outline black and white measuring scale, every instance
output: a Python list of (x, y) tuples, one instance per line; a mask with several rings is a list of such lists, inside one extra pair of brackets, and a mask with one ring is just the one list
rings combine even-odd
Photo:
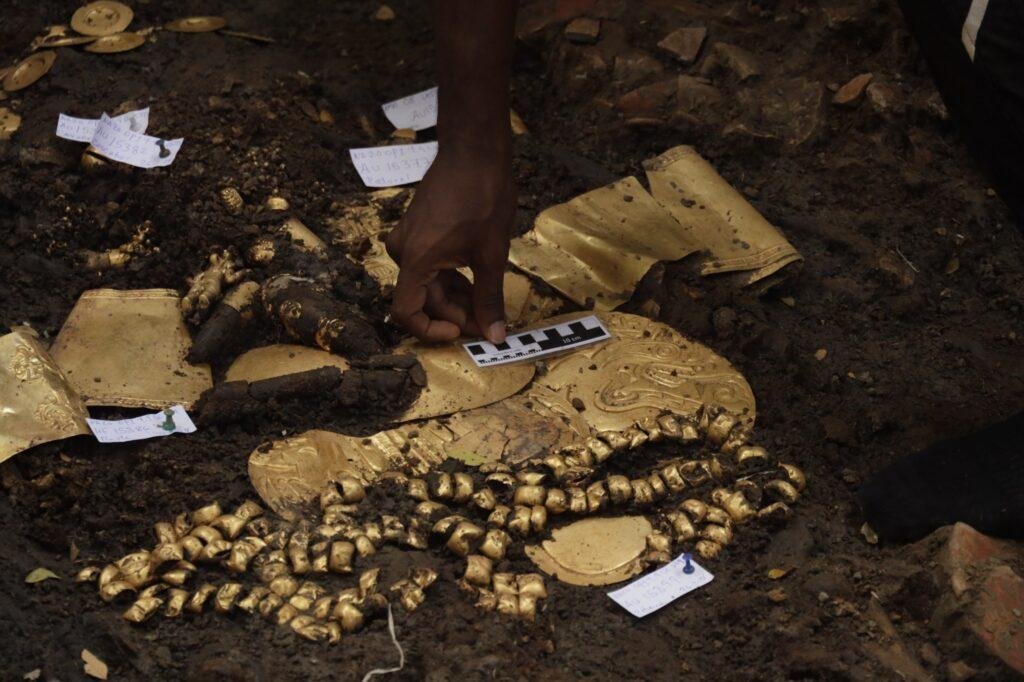
[(576, 320), (508, 335), (505, 342), (498, 344), (492, 344), (486, 341), (475, 341), (463, 344), (470, 356), (478, 367), (485, 367), (537, 359), (537, 358), (610, 339), (611, 335), (596, 315), (591, 315)]

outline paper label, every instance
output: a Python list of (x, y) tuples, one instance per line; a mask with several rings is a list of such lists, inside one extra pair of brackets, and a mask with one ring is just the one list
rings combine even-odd
[(382, 105), (384, 113), (390, 122), (398, 129), (410, 129), (418, 131), (433, 127), (437, 124), (438, 89), (436, 86), (427, 90), (395, 100)]
[(685, 555), (680, 555), (675, 560), (619, 589), (609, 592), (608, 596), (634, 616), (643, 617), (650, 614), (686, 594), (707, 584), (713, 580), (713, 575), (699, 565), (691, 557), (690, 564), (694, 570), (690, 573), (683, 572), (686, 562)]
[(438, 144), (434, 141), (425, 143), (351, 149), (350, 154), (352, 161), (364, 184), (370, 187), (390, 187), (417, 182), (421, 180), (429, 168), (437, 154)]
[[(72, 117), (62, 113), (59, 117), (56, 133), (58, 137), (78, 142), (91, 143), (95, 135), (100, 119), (87, 119)], [(149, 108), (133, 111), (111, 118), (111, 122), (119, 127), (125, 127), (133, 132), (144, 133), (148, 127), (150, 110)]]
[(102, 155), (112, 160), (143, 168), (161, 167), (170, 165), (174, 160), (183, 143), (183, 138), (168, 140), (134, 132), (114, 124), (110, 118), (104, 114), (101, 118), (91, 144)]
[(106, 443), (126, 442), (165, 436), (175, 433), (194, 433), (196, 428), (183, 406), (178, 405), (162, 411), (134, 418), (121, 420), (107, 420), (87, 419), (86, 421), (99, 442)]
[(476, 341), (462, 344), (478, 367), (483, 367), (531, 360), (554, 353), (591, 344), (610, 339), (611, 335), (596, 316), (592, 315), (561, 324), (508, 335), (505, 342), (498, 344), (492, 344), (486, 341)]

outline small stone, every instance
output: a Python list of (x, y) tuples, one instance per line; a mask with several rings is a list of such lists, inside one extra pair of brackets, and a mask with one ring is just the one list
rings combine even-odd
[(707, 29), (703, 27), (682, 27), (669, 34), (658, 43), (658, 47), (664, 50), (684, 64), (691, 64), (696, 61), (707, 34)]
[(941, 657), (937, 649), (931, 643), (925, 643), (920, 648), (918, 652), (920, 658), (926, 663), (931, 666), (938, 666), (941, 662)]
[(873, 545), (877, 545), (879, 541), (878, 535), (868, 523), (864, 523), (860, 529), (860, 533), (869, 544)]
[(749, 52), (737, 46), (725, 43), (716, 43), (711, 49), (711, 53), (704, 62), (701, 68), (701, 75), (708, 77), (722, 71), (729, 71), (741, 82), (749, 80), (762, 74), (762, 68), (756, 57)]
[(376, 21), (385, 22), (393, 21), (396, 17), (395, 11), (387, 4), (382, 4), (375, 13), (373, 17)]
[(774, 588), (766, 593), (767, 598), (774, 603), (782, 603), (786, 601), (788, 596), (784, 588)]
[(795, 307), (796, 303), (795, 298), (787, 296), (780, 299), (782, 303), (791, 308)]
[(860, 483), (860, 478), (858, 474), (853, 470), (848, 468), (844, 468), (841, 472), (841, 476), (844, 482), (850, 485), (856, 485)]
[(853, 78), (839, 89), (832, 98), (832, 102), (837, 105), (844, 106), (849, 106), (855, 104), (861, 96), (873, 77), (873, 73), (864, 73)]
[(976, 674), (976, 670), (961, 660), (952, 662), (947, 665), (947, 676), (950, 682), (965, 682), (973, 678)]
[(817, 594), (817, 599), (819, 603), (823, 604), (827, 602), (830, 598), (829, 594), (823, 591), (822, 591)]
[(814, 354), (815, 359), (819, 361), (823, 361), (828, 357), (828, 352), (825, 348), (821, 348), (816, 350)]
[(736, 329), (737, 315), (733, 309), (726, 307), (715, 310), (712, 317), (712, 321), (716, 334), (718, 338), (727, 339), (733, 335)]
[(997, 196), (995, 189), (991, 188), (987, 188), (986, 191), (986, 196), (993, 198)]
[(886, 82), (878, 80), (873, 80), (866, 88), (867, 99), (878, 114), (902, 113), (905, 107), (899, 92), (890, 84)]
[(597, 42), (599, 38), (601, 25), (599, 20), (586, 17), (578, 17), (570, 22), (566, 27), (564, 35), (570, 42), (582, 44), (593, 44)]

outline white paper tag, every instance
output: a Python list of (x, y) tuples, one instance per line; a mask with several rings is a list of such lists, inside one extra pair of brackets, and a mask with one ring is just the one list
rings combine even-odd
[(87, 422), (99, 442), (106, 443), (125, 442), (165, 436), (174, 433), (192, 433), (196, 431), (196, 427), (183, 407), (179, 405), (159, 412), (129, 419), (119, 420), (102, 420), (87, 418)]
[(384, 104), (382, 108), (389, 121), (398, 129), (410, 129), (418, 131), (430, 128), (437, 124), (438, 88), (434, 87)]
[[(100, 119), (87, 119), (72, 117), (62, 113), (59, 117), (56, 135), (61, 138), (79, 142), (91, 143), (95, 135)], [(125, 127), (133, 132), (144, 133), (148, 127), (150, 110), (149, 108), (133, 111), (111, 118), (111, 122), (119, 127)]]
[(433, 141), (425, 143), (351, 149), (350, 154), (352, 161), (364, 184), (370, 187), (390, 187), (417, 182), (421, 180), (433, 162), (438, 152), (438, 143)]
[(685, 573), (686, 559), (685, 553), (662, 567), (636, 580), (621, 588), (608, 593), (609, 597), (636, 617), (644, 617), (686, 594), (711, 582), (714, 576), (690, 558), (690, 564), (694, 571)]
[(492, 344), (486, 341), (476, 341), (462, 344), (478, 367), (483, 367), (532, 360), (544, 356), (610, 339), (611, 335), (596, 316), (592, 315), (561, 324), (510, 334), (502, 344)]
[(138, 133), (114, 124), (105, 113), (101, 118), (91, 143), (94, 148), (105, 157), (115, 161), (143, 168), (150, 168), (168, 166), (173, 162), (183, 143), (183, 138), (168, 140)]

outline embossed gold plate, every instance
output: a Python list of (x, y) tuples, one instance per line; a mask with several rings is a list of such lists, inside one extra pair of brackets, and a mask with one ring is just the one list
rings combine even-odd
[(122, 32), (129, 26), (133, 18), (133, 10), (122, 3), (109, 0), (99, 0), (79, 8), (73, 15), (71, 21), (71, 27), (80, 34), (90, 36), (108, 36)]
[(85, 51), (93, 53), (109, 54), (129, 51), (135, 49), (145, 43), (145, 36), (139, 33), (118, 33), (118, 34), (102, 36), (85, 47)]
[(350, 366), (345, 358), (322, 350), (306, 346), (289, 344), (276, 344), (249, 350), (238, 357), (226, 371), (226, 381), (244, 381), (251, 382), (332, 366), (344, 371), (348, 370)]
[(194, 16), (171, 21), (164, 26), (168, 31), (187, 33), (197, 33), (217, 31), (226, 27), (227, 23), (226, 18), (218, 16)]
[(646, 536), (654, 531), (651, 524), (644, 516), (623, 516), (619, 517), (583, 519), (552, 531), (550, 540), (546, 540), (539, 545), (528, 545), (525, 549), (527, 556), (543, 571), (563, 582), (581, 586), (606, 585), (623, 581), (643, 571), (642, 557), (646, 549)]
[(22, 117), (7, 108), (0, 107), (0, 140), (8, 139), (20, 128)]
[(742, 283), (749, 285), (773, 274), (790, 264), (803, 259), (782, 234), (759, 213), (690, 146), (678, 146), (644, 163), (652, 195), (690, 233), (688, 239), (711, 253), (700, 268), (703, 275), (743, 271)]
[(33, 54), (14, 66), (6, 74), (3, 80), (3, 88), (7, 91), (16, 91), (27, 87), (38, 80), (50, 70), (58, 54), (52, 51), (41, 51)]
[(65, 379), (33, 332), (28, 329), (18, 329), (0, 338), (0, 463), (19, 452), (40, 444), (91, 432), (85, 420), (88, 415), (85, 405)]
[(97, 289), (82, 294), (51, 347), (51, 354), (69, 382), (89, 405), (164, 408), (179, 404), (188, 408), (212, 385), (209, 365), (189, 365), (184, 359), (191, 342), (180, 311), (178, 294), (173, 290), (159, 289), (122, 291)]
[(88, 44), (96, 41), (99, 38), (96, 36), (63, 36), (44, 41), (40, 44), (39, 48), (52, 48), (74, 46)]

